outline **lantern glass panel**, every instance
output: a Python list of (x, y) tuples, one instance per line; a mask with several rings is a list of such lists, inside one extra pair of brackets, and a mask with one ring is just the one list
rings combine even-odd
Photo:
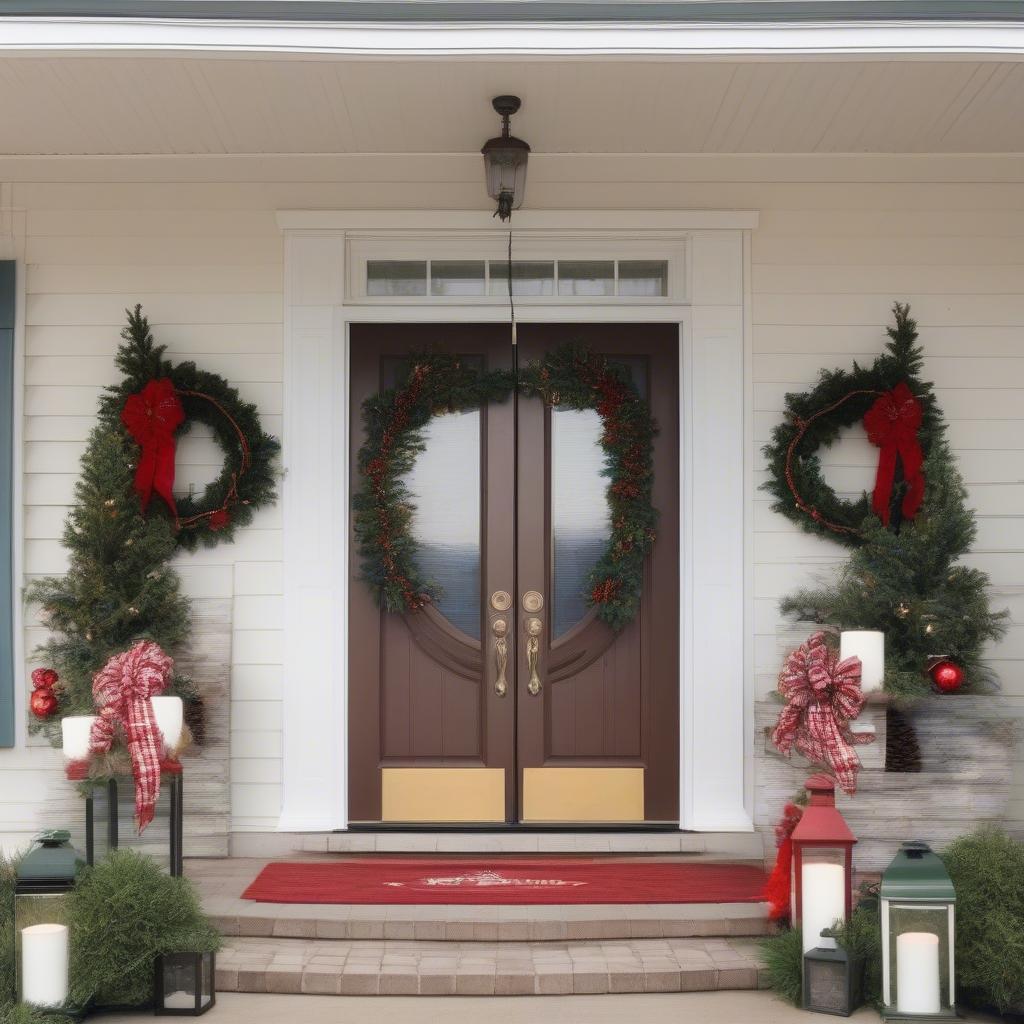
[(890, 1005), (899, 1013), (942, 1013), (952, 1005), (950, 986), (950, 915), (953, 909), (949, 906), (893, 903), (889, 905), (888, 974), (891, 982)]
[(94, 786), (91, 792), (91, 811), (87, 815), (89, 863), (96, 864), (114, 848), (130, 848), (153, 858), (165, 872), (176, 875), (181, 874), (180, 851), (182, 800), (181, 775), (164, 774), (153, 819), (140, 836), (136, 825), (134, 784), (130, 776)]
[(61, 889), (60, 891), (42, 892), (38, 891), (17, 893), (15, 897), (15, 967), (20, 991), (22, 972), (22, 931), (26, 928), (42, 924), (68, 924), (68, 889)]
[(808, 1010), (845, 1016), (849, 1016), (862, 1002), (861, 989), (862, 961), (849, 958), (843, 950), (827, 950), (819, 948), (807, 954), (804, 961), (803, 994), (803, 1007)]
[(822, 930), (832, 928), (836, 921), (844, 921), (846, 916), (847, 890), (851, 883), (846, 874), (846, 852), (842, 847), (820, 846), (802, 846), (801, 851), (801, 877), (800, 888), (801, 895), (800, 922), (804, 936), (804, 951), (814, 948)]

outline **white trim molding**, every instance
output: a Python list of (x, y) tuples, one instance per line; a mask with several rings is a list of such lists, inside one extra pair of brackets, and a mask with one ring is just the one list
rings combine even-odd
[[(749, 302), (746, 267), (749, 232), (757, 223), (756, 212), (536, 212), (515, 216), (516, 247), (542, 244), (575, 259), (623, 245), (645, 244), (651, 254), (676, 262), (664, 299), (580, 304), (522, 296), (515, 304), (521, 322), (619, 321), (677, 323), (680, 329), (681, 521), (680, 827), (687, 830), (751, 831), (752, 702), (748, 532), (750, 503)], [(507, 299), (487, 302), (368, 301), (352, 289), (347, 266), (353, 239), (394, 246), (396, 258), (433, 238), (447, 245), (461, 236), (466, 249), (486, 253), (509, 231), (484, 212), (287, 212), (277, 215), (285, 236), (284, 526), (285, 646), (282, 831), (319, 831), (346, 828), (347, 736), (348, 422), (348, 325), (353, 322), (504, 321), (508, 316)], [(310, 718), (311, 701), (326, 713)]]

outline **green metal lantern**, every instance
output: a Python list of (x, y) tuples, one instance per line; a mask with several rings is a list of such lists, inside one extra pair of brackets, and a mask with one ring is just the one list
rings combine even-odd
[(955, 890), (940, 858), (924, 842), (905, 842), (883, 875), (880, 893), (881, 923), (883, 1016), (888, 1020), (930, 1021), (955, 1019)]
[(46, 1006), (60, 1005), (67, 996), (67, 957), (68, 951), (67, 898), (74, 885), (77, 872), (85, 861), (70, 844), (70, 833), (66, 831), (49, 831), (38, 837), (37, 846), (22, 859), (18, 868), (15, 886), (15, 964), (19, 995), (24, 1001)]

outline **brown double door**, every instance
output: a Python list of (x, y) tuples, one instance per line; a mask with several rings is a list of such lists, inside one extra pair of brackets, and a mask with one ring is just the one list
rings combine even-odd
[[(658, 536), (646, 563), (640, 612), (633, 622), (615, 634), (586, 606), (586, 578), (607, 540), (608, 518), (597, 412), (546, 408), (538, 398), (515, 396), (482, 409), (436, 417), (426, 430), (424, 449), (406, 480), (416, 504), (414, 528), (420, 566), (441, 587), (440, 599), (419, 613), (382, 612), (359, 577), (359, 555), (351, 544), (349, 618), (349, 821), (463, 825), (675, 822), (678, 818), (679, 547), (678, 334), (676, 325), (519, 325), (518, 358), (521, 365), (568, 341), (578, 341), (625, 364), (656, 418), (654, 501), (659, 513)], [(512, 369), (513, 353), (507, 325), (354, 325), (351, 332), (352, 488), (360, 487), (355, 456), (364, 440), (361, 407), (364, 400), (394, 382), (410, 351), (443, 350), (477, 361), (481, 367)]]

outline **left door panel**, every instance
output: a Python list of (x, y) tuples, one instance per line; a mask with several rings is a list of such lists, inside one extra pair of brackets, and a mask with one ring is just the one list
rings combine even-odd
[[(514, 593), (514, 405), (509, 401), (478, 410), (435, 416), (424, 432), (424, 449), (405, 481), (417, 508), (414, 527), (421, 567), (440, 586), (440, 598), (419, 614), (383, 612), (360, 577), (360, 558), (354, 536), (350, 538), (349, 639), (349, 806), (351, 822), (395, 822), (502, 823), (510, 820), (514, 807), (514, 657), (508, 657), (501, 688), (501, 631), (512, 634), (512, 610), (495, 609), (490, 596), (499, 591)], [(452, 353), (488, 369), (511, 369), (512, 354), (507, 326), (440, 323), (436, 325), (354, 325), (351, 329), (351, 494), (362, 486), (357, 455), (366, 438), (361, 409), (366, 398), (395, 385), (411, 352), (432, 351)]]

